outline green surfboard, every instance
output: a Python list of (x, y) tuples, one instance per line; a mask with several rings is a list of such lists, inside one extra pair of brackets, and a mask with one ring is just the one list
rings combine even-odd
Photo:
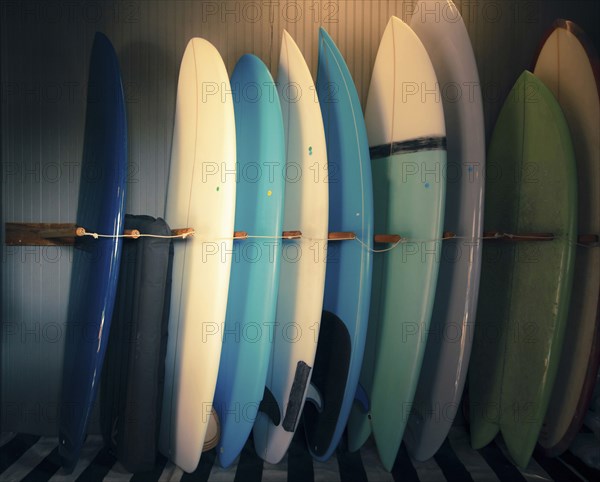
[(354, 404), (348, 423), (348, 446), (351, 451), (358, 450), (372, 433), (384, 468), (391, 472), (400, 447), (415, 393), (427, 342), (439, 270), (446, 186), (446, 128), (440, 95), (403, 95), (403, 87), (417, 83), (435, 94), (439, 84), (432, 64), (423, 44), (409, 26), (396, 17), (392, 17), (383, 34), (373, 71), (365, 113), (373, 177), (375, 233), (398, 233), (406, 240), (395, 247), (383, 245), (376, 247), (390, 251), (377, 253), (373, 256), (373, 278), (368, 330), (357, 398), (368, 403)]
[(516, 242), (491, 240), (484, 242), (480, 292), (473, 350), (469, 376), (470, 415), (472, 446), (477, 449), (489, 444), (499, 431), (503, 434), (509, 453), (518, 466), (524, 467), (528, 464), (542, 425), (555, 379), (565, 331), (573, 274), (576, 233), (576, 175), (574, 154), (569, 130), (562, 112), (553, 95), (536, 76), (526, 71), (518, 79), (502, 109), (493, 134), (488, 155), (484, 230), (516, 234), (535, 233), (554, 233), (555, 238), (549, 241), (531, 240)]

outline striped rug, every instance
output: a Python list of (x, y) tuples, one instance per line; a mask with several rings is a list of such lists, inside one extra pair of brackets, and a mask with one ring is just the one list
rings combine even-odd
[(155, 469), (150, 472), (132, 474), (127, 472), (103, 445), (100, 436), (90, 435), (87, 439), (78, 464), (72, 474), (65, 475), (59, 465), (57, 438), (9, 433), (0, 433), (0, 481), (54, 482), (75, 481), (93, 482), (97, 481), (132, 482), (200, 482), (204, 481), (227, 482), (283, 481), (294, 482), (352, 482), (445, 481), (520, 482), (600, 480), (600, 471), (591, 470), (569, 452), (559, 458), (549, 459), (536, 455), (524, 471), (511, 464), (501, 443), (493, 443), (478, 452), (470, 448), (468, 434), (460, 428), (454, 428), (434, 458), (422, 463), (412, 460), (402, 446), (391, 473), (386, 472), (380, 464), (374, 444), (371, 439), (360, 452), (349, 453), (343, 441), (335, 455), (326, 463), (314, 462), (309, 454), (301, 430), (296, 434), (287, 456), (279, 465), (265, 464), (255, 453), (251, 439), (246, 445), (236, 464), (225, 471), (215, 463), (216, 454), (215, 450), (203, 454), (197, 470), (188, 475), (159, 455)]

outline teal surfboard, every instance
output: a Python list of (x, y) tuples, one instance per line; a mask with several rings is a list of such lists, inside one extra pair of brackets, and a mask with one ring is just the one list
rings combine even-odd
[(348, 425), (349, 448), (356, 451), (373, 432), (382, 463), (387, 470), (391, 470), (401, 442), (415, 392), (426, 344), (436, 286), (440, 255), (445, 193), (446, 140), (443, 110), (435, 95), (404, 95), (402, 90), (410, 81), (435, 94), (437, 87), (437, 80), (432, 64), (420, 40), (406, 24), (393, 16), (385, 30), (379, 49), (369, 91), (365, 116), (372, 162), (374, 191), (375, 233), (399, 234), (408, 239), (388, 252), (374, 254), (373, 281), (368, 332), (360, 383), (369, 403), (355, 403)]

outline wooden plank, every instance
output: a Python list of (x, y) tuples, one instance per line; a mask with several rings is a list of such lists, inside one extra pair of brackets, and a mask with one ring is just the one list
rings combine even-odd
[[(72, 223), (5, 223), (5, 244), (11, 246), (70, 246), (74, 244), (77, 237), (82, 237), (86, 235), (86, 230)], [(171, 231), (171, 236), (180, 236), (184, 235), (183, 239), (194, 234), (194, 228), (178, 228)], [(123, 235), (129, 239), (138, 239), (141, 235), (140, 230), (125, 230)], [(248, 237), (247, 233), (241, 231), (239, 236)], [(235, 238), (237, 233), (233, 233)]]
[(399, 242), (403, 239), (400, 235), (394, 234), (375, 234), (374, 239), (375, 243), (390, 244), (394, 244)]
[(353, 240), (357, 238), (356, 237), (355, 233), (351, 232), (331, 232), (329, 233), (328, 234), (328, 240), (333, 241)]
[(195, 232), (193, 228), (180, 228), (176, 229), (172, 229), (171, 231), (171, 235), (174, 236), (182, 236), (182, 239), (186, 239), (188, 236), (192, 236), (196, 233)]
[[(84, 236), (86, 232), (84, 228), (72, 223), (7, 223), (5, 225), (5, 244), (9, 246), (69, 246), (74, 244), (76, 237)], [(483, 233), (484, 240), (500, 240), (512, 242), (535, 241), (551, 241), (555, 239), (554, 233), (523, 233), (509, 235), (499, 231), (488, 231)], [(404, 238), (397, 234), (376, 234), (374, 238), (375, 243), (388, 244), (394, 244), (399, 242)], [(333, 241), (354, 240), (357, 236), (352, 232), (329, 232), (328, 240)], [(577, 243), (584, 245), (593, 245), (599, 242), (599, 234), (584, 234), (578, 236)], [(171, 230), (171, 236), (182, 236), (178, 239), (185, 239), (189, 236), (193, 236), (195, 232), (193, 228), (178, 228)], [(281, 236), (285, 239), (300, 239), (303, 234), (299, 231), (284, 231)], [(124, 235), (131, 239), (138, 239), (142, 234), (137, 230), (125, 230)], [(246, 231), (236, 231), (232, 237), (237, 240), (246, 239), (250, 236)], [(456, 238), (456, 233), (449, 231), (444, 231), (442, 239), (444, 240)]]
[[(5, 223), (5, 244), (11, 246), (50, 246), (73, 245), (75, 240), (77, 225), (70, 223)], [(45, 232), (51, 236), (42, 238), (41, 234)]]
[(599, 242), (599, 235), (589, 234), (585, 234), (583, 235), (579, 235), (578, 238), (578, 243), (580, 244), (587, 245), (591, 245)]
[(496, 231), (490, 231), (482, 233), (485, 240), (497, 240), (514, 242), (531, 241), (551, 241), (555, 239), (554, 233), (531, 233), (507, 234), (502, 232)]
[(282, 233), (282, 237), (285, 239), (299, 239), (303, 236), (302, 235), (301, 231), (285, 231)]

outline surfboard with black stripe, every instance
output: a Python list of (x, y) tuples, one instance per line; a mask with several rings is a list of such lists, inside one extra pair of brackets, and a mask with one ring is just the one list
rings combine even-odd
[[(385, 253), (378, 253), (374, 256), (372, 293), (366, 346), (360, 382), (369, 397), (368, 411), (355, 402), (348, 425), (350, 450), (357, 450), (373, 432), (383, 466), (390, 471), (401, 443), (412, 400), (414, 396), (426, 344), (436, 286), (441, 245), (442, 226), (444, 216), (446, 149), (444, 116), (435, 72), (424, 46), (412, 30), (398, 18), (392, 17), (385, 30), (376, 59), (370, 86), (365, 115), (369, 143), (371, 147), (374, 193), (375, 233), (396, 233), (415, 241), (404, 243)], [(409, 84), (415, 88), (410, 95), (406, 89)]]

